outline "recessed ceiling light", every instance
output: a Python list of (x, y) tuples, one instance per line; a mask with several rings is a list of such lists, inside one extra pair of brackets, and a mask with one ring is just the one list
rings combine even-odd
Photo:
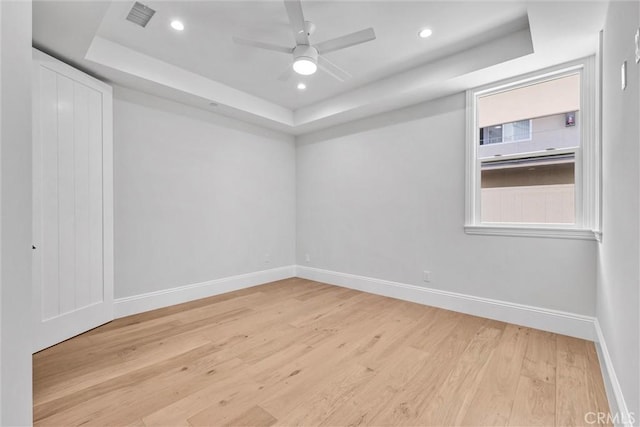
[(299, 90), (305, 90), (307, 86), (305, 85), (307, 84), (300, 82), (302, 83), (298, 83), (297, 88)]
[(173, 20), (170, 25), (171, 25), (172, 28), (178, 31), (183, 31), (184, 29), (184, 25), (181, 21), (177, 20)]
[(418, 34), (420, 38), (427, 38), (431, 36), (433, 32), (432, 30), (428, 28), (423, 28), (425, 29), (420, 30)]

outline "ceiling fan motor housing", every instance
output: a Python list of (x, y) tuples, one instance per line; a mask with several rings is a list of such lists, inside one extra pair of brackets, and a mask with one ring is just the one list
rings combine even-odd
[(294, 60), (306, 59), (311, 61), (317, 64), (318, 52), (314, 47), (307, 45), (297, 45), (293, 51)]

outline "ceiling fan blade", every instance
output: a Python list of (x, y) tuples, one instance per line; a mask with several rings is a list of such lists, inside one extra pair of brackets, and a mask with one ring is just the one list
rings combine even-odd
[(375, 33), (372, 27), (343, 36), (316, 44), (314, 46), (318, 51), (319, 54), (323, 54), (352, 46), (370, 41), (376, 39)]
[(249, 40), (234, 36), (232, 38), (235, 43), (268, 50), (284, 53), (290, 54), (293, 52), (293, 48), (286, 47), (272, 44), (259, 41)]
[(294, 34), (296, 44), (309, 45), (309, 39), (305, 27), (305, 21), (300, 0), (284, 0), (285, 6)]
[(351, 74), (336, 65), (323, 56), (318, 56), (318, 66), (324, 71), (333, 77), (342, 82), (352, 77)]
[(278, 78), (279, 81), (283, 81), (284, 82), (288, 81), (291, 77), (293, 73), (293, 69), (291, 65), (289, 66), (288, 66), (286, 70), (282, 73), (280, 75)]

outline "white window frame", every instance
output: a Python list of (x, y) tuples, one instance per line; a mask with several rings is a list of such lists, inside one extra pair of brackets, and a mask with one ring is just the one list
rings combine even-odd
[[(591, 240), (600, 240), (601, 235), (598, 203), (600, 199), (600, 181), (599, 177), (600, 165), (600, 157), (599, 140), (596, 133), (596, 96), (595, 57), (590, 57), (476, 88), (467, 91), (466, 186), (465, 232), (469, 234), (580, 239)], [(481, 161), (478, 157), (479, 137), (477, 122), (477, 101), (479, 97), (557, 78), (577, 73), (581, 74), (581, 100), (579, 116), (577, 121), (581, 134), (580, 147), (568, 150), (575, 153), (575, 211), (576, 219), (575, 224), (503, 223), (492, 223), (482, 222), (480, 213), (481, 205)], [(563, 149), (543, 154), (559, 154)]]

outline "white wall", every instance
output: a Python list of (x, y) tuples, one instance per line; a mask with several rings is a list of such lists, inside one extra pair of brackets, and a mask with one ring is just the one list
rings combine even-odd
[(134, 91), (116, 88), (114, 97), (115, 298), (120, 298), (252, 272), (295, 264), (295, 149), (293, 137), (267, 130)]
[(0, 6), (0, 285), (0, 363), (0, 425), (30, 425), (32, 421), (32, 408), (31, 313), (31, 101), (31, 2), (1, 1)]
[[(599, 262), (597, 288), (597, 316), (629, 411), (634, 411), (636, 422), (640, 419), (639, 363), (640, 355), (638, 304), (639, 298), (639, 262), (640, 256), (638, 219), (640, 215), (638, 187), (639, 177), (639, 143), (640, 139), (639, 116), (640, 93), (638, 67), (634, 60), (634, 34), (640, 23), (638, 2), (612, 1), (609, 7), (604, 33), (603, 106), (603, 240), (599, 250)], [(627, 60), (628, 86), (624, 92), (620, 87), (620, 67)]]
[[(465, 94), (453, 96), (342, 126), (324, 132), (300, 137), (297, 152), (297, 262), (302, 265), (523, 304), (587, 315), (595, 315), (595, 276), (596, 244), (592, 241), (466, 235), (464, 231), (465, 135)], [(423, 282), (423, 269), (432, 271), (432, 283)], [(311, 262), (305, 262), (307, 253)]]

